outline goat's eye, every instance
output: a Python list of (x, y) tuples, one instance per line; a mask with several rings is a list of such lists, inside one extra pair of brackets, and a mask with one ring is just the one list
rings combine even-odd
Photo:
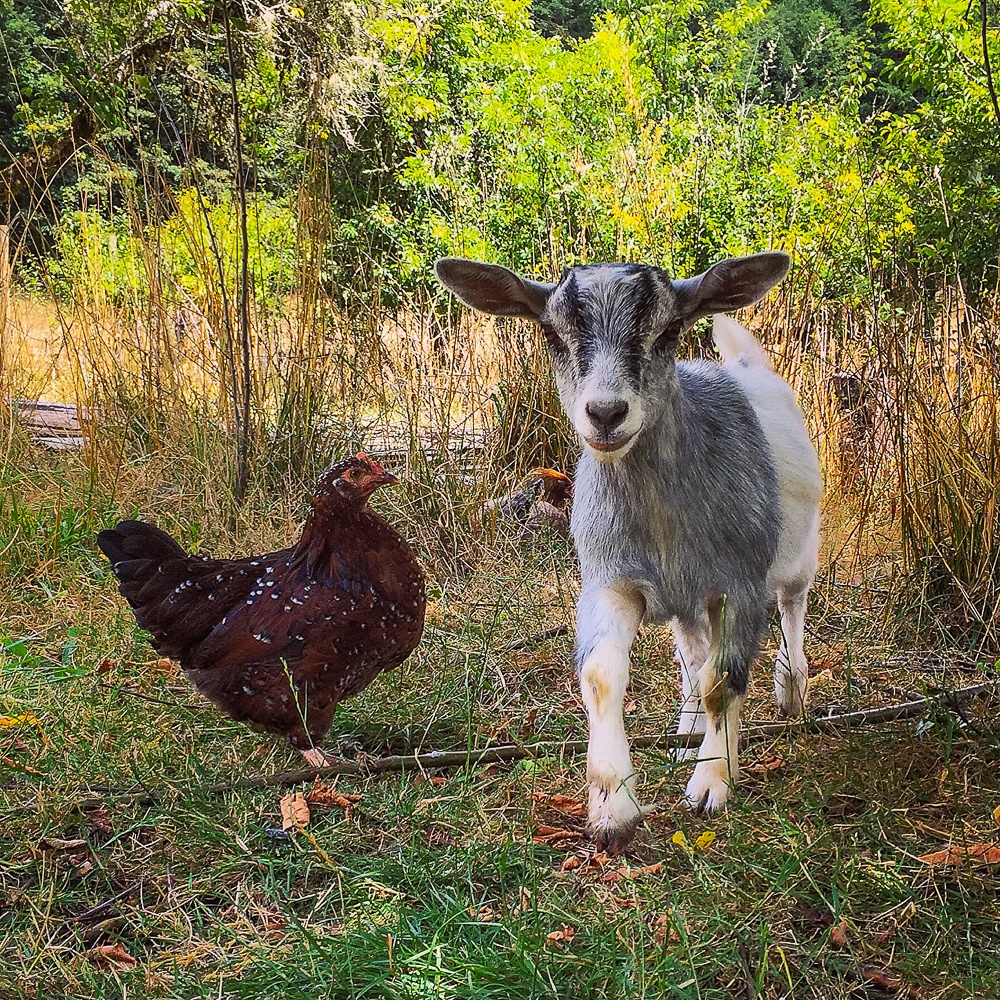
[(658, 351), (675, 350), (681, 333), (681, 323), (667, 325), (655, 338), (653, 342), (653, 348)]
[(545, 340), (549, 347), (555, 350), (566, 350), (566, 344), (557, 333), (552, 325), (543, 321), (540, 325)]

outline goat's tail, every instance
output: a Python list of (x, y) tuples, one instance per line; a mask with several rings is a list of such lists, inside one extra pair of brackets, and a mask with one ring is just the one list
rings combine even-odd
[(752, 333), (732, 318), (723, 314), (714, 315), (713, 334), (714, 343), (724, 361), (730, 363), (741, 362), (749, 367), (771, 368), (768, 357), (762, 346)]

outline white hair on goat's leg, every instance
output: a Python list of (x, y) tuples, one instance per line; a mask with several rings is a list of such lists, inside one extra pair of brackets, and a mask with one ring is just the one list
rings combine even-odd
[(581, 593), (578, 611), (577, 641), (582, 697), (588, 712), (589, 732), (588, 753), (589, 813), (591, 831), (600, 846), (615, 848), (622, 837), (627, 841), (641, 821), (642, 812), (635, 795), (635, 780), (623, 718), (623, 702), (629, 674), (629, 651), (644, 614), (644, 600), (638, 593), (610, 587)]
[(778, 593), (781, 627), (781, 642), (775, 665), (774, 678), (775, 697), (780, 711), (786, 718), (793, 719), (800, 717), (804, 712), (808, 683), (808, 665), (804, 652), (804, 625), (808, 599), (808, 588), (800, 589), (781, 589)]
[[(681, 669), (682, 699), (676, 732), (680, 735), (693, 734), (704, 734), (706, 726), (705, 715), (701, 705), (699, 682), (699, 675), (709, 656), (709, 642), (707, 629), (702, 626), (692, 628), (686, 627), (677, 619), (671, 619), (670, 626), (675, 640), (675, 659)], [(697, 746), (677, 747), (676, 756), (677, 761), (697, 758)]]

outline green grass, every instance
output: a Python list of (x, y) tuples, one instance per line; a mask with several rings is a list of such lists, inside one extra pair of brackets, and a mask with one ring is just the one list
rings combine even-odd
[[(338, 780), (337, 788), (363, 796), (348, 820), (341, 810), (313, 810), (308, 833), (280, 840), (279, 790), (209, 793), (207, 787), (245, 773), (271, 773), (298, 765), (291, 749), (223, 719), (171, 668), (156, 663), (91, 544), (91, 532), (136, 507), (165, 523), (198, 523), (220, 553), (287, 538), (289, 498), (259, 496), (233, 536), (190, 493), (137, 502), (133, 492), (53, 502), (53, 482), (70, 498), (82, 474), (75, 461), (38, 458), (31, 473), (1, 481), (0, 549), (10, 546), (0, 578), (0, 715), (34, 714), (38, 721), (0, 729), (3, 800), (0, 818), (0, 997), (58, 998), (492, 998), (679, 997), (1000, 997), (996, 870), (987, 866), (931, 867), (918, 857), (945, 844), (989, 842), (997, 833), (1000, 739), (987, 707), (972, 708), (965, 720), (945, 712), (916, 723), (745, 746), (743, 762), (757, 762), (726, 815), (695, 818), (680, 802), (687, 771), (658, 751), (638, 754), (644, 798), (658, 808), (627, 857), (594, 866), (582, 835), (559, 849), (533, 841), (541, 825), (579, 832), (581, 820), (546, 803), (557, 791), (583, 801), (584, 759), (558, 753), (518, 764), (449, 770), (438, 783), (407, 772)], [(392, 517), (408, 517), (431, 573), (432, 595), (426, 640), (404, 668), (384, 676), (339, 712), (329, 744), (345, 756), (582, 738), (587, 730), (573, 675), (571, 635), (507, 653), (509, 639), (570, 619), (577, 579), (570, 550), (555, 539), (520, 546), (502, 538), (446, 562), (414, 527), (420, 513), (402, 496), (386, 499)], [(912, 657), (888, 667), (885, 656), (911, 627), (906, 606), (881, 592), (821, 583), (814, 597), (808, 653), (818, 675), (813, 705), (871, 705), (942, 685), (942, 675)], [(668, 634), (648, 629), (636, 645), (627, 725), (633, 734), (669, 731), (678, 699)], [(760, 664), (746, 716), (761, 719), (771, 711), (768, 670)], [(136, 964), (108, 969), (94, 963), (95, 949), (119, 943)], [(944, 677), (955, 685), (981, 680), (982, 671)], [(707, 847), (692, 846), (709, 829), (716, 837)], [(150, 793), (153, 804), (137, 804), (135, 791)], [(103, 911), (73, 919), (118, 895)]]

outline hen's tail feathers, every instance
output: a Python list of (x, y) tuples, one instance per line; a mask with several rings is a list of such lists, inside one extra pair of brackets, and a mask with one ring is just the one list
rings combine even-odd
[(771, 369), (770, 361), (762, 346), (752, 333), (732, 318), (723, 314), (714, 315), (713, 338), (717, 349), (726, 363), (742, 363), (748, 367)]
[(119, 578), (124, 580), (123, 573), (129, 573), (128, 564), (150, 562), (156, 565), (169, 558), (184, 558), (188, 555), (177, 542), (159, 528), (141, 521), (129, 520), (120, 522), (115, 529), (100, 532), (97, 537), (97, 543), (102, 552), (106, 555)]

